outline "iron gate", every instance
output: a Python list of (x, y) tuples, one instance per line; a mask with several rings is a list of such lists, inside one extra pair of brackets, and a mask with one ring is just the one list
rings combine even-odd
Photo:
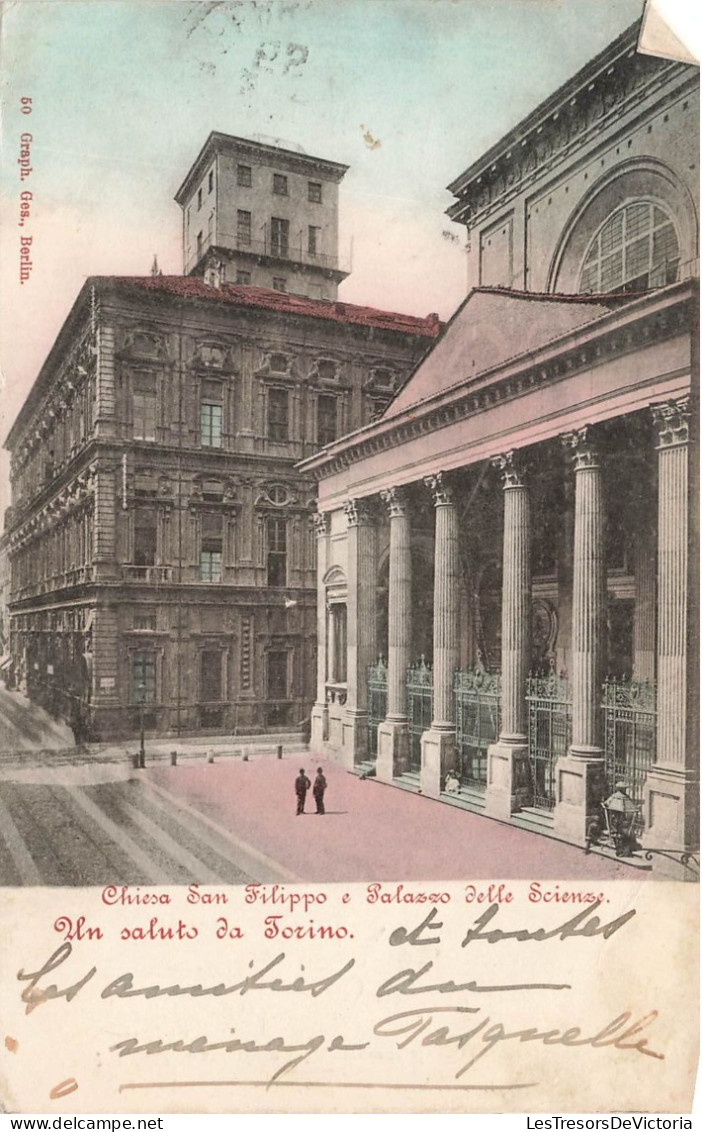
[[(643, 803), (645, 777), (655, 758), (656, 722), (656, 691), (653, 683), (642, 681), (608, 679), (604, 684), (602, 706), (604, 714), (605, 756), (605, 774), (608, 794), (614, 791), (616, 781), (626, 781), (627, 792), (635, 802)], [(632, 832), (638, 835), (643, 829), (643, 815), (639, 814)]]
[(572, 723), (570, 695), (567, 680), (553, 672), (548, 674), (528, 677), (527, 685), (529, 765), (533, 800), (533, 805), (538, 808), (552, 810), (556, 803), (555, 763), (558, 758), (566, 754), (571, 740)]
[(387, 712), (387, 667), (381, 656), (375, 664), (369, 667), (367, 689), (368, 701), (368, 753), (373, 758), (377, 758), (378, 750), (378, 726), (385, 719)]
[(431, 669), (422, 657), (419, 663), (412, 666), (407, 670), (406, 686), (409, 735), (409, 771), (419, 772), (421, 767), (421, 736), (431, 725), (433, 710), (433, 681)]
[(487, 784), (487, 751), (490, 744), (496, 742), (499, 734), (501, 718), (501, 690), (499, 674), (489, 672), (479, 663), (474, 670), (456, 671), (454, 679), (455, 706), (458, 765), (456, 769), (461, 784), (484, 790)]

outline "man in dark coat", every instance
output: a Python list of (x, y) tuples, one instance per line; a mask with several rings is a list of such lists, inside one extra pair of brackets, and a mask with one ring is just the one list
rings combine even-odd
[(316, 776), (313, 787), (313, 794), (316, 805), (316, 814), (325, 814), (324, 801), (324, 794), (327, 786), (327, 782), (321, 767), (318, 767)]
[(295, 781), (295, 791), (297, 798), (297, 816), (304, 814), (306, 794), (311, 785), (309, 778), (307, 777), (303, 768), (300, 768), (299, 774)]

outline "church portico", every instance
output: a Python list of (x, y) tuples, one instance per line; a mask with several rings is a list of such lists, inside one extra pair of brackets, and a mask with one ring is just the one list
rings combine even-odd
[[(663, 338), (657, 342), (647, 313), (639, 328), (655, 359), (639, 347), (636, 366), (622, 366), (619, 351), (608, 344), (613, 322), (629, 322), (636, 299), (602, 312), (600, 296), (568, 345), (581, 341), (580, 372), (563, 357), (532, 383), (533, 353), (528, 358), (502, 395), (500, 370), (461, 389), (450, 384), (441, 409), (421, 400), (356, 434), (308, 463), (321, 469), (319, 507), (338, 534), (326, 537), (325, 568), (343, 548), (348, 585), (348, 629), (343, 741), (336, 744), (330, 732), (319, 749), (342, 763), (436, 799), (460, 804), (504, 821), (516, 821), (583, 847), (601, 832), (604, 800), (622, 778), (642, 811), (641, 822), (655, 839), (663, 821), (669, 842), (687, 819), (684, 761), (659, 766), (656, 754), (663, 737), (671, 751), (680, 735), (680, 698), (686, 697), (685, 665), (671, 617), (680, 632), (688, 608), (682, 578), (687, 522), (680, 517), (687, 485), (685, 462), (656, 446), (662, 418), (681, 413), (690, 364), (689, 344), (679, 332), (690, 288), (678, 285), (659, 299), (668, 316), (653, 323)], [(563, 396), (544, 397), (549, 377), (553, 387), (582, 380), (594, 394), (586, 407)], [(676, 684), (667, 712), (660, 716), (660, 681)], [(338, 691), (326, 670), (326, 710), (333, 714)], [(510, 317), (528, 316), (529, 301), (515, 296)], [(337, 487), (342, 467), (347, 490), (341, 498)], [(427, 557), (433, 558), (433, 582), (428, 586)], [(628, 350), (633, 339), (621, 335), (618, 347)], [(677, 432), (672, 448), (688, 450)], [(456, 319), (470, 316), (470, 299)], [(425, 572), (419, 591), (412, 574)]]

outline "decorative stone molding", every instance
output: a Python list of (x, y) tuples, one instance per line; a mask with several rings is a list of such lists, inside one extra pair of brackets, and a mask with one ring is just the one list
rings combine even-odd
[(688, 444), (690, 437), (690, 400), (688, 395), (682, 398), (651, 406), (654, 424), (657, 431), (658, 448), (669, 448), (674, 446)]
[(496, 457), (491, 461), (492, 465), (500, 471), (504, 489), (525, 487), (525, 469), (522, 455), (513, 449)]
[(408, 499), (405, 489), (398, 487), (394, 487), (380, 491), (380, 496), (388, 511), (390, 518), (403, 516), (407, 513)]
[(431, 492), (436, 507), (443, 506), (450, 506), (454, 500), (452, 487), (448, 484), (445, 472), (440, 472), (425, 477), (424, 482)]
[(368, 499), (356, 499), (352, 498), (347, 501), (344, 508), (347, 519), (348, 526), (353, 527), (370, 524), (374, 518), (374, 512), (372, 502)]
[(320, 539), (328, 535), (330, 526), (329, 514), (318, 512), (310, 516), (310, 521), (314, 527), (317, 538)]
[(599, 468), (599, 456), (597, 446), (594, 440), (592, 426), (587, 425), (577, 430), (562, 435), (561, 439), (564, 448), (572, 457), (575, 471)]

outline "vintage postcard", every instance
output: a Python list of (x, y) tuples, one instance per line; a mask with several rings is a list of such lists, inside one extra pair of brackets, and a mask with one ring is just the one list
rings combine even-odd
[(698, 462), (699, 270), (699, 67), (685, 6), (635, 0), (61, 0), (6, 0), (1, 9), (2, 151), (0, 574), (0, 1103), (16, 1114), (397, 1113), (630, 1114), (601, 1128), (690, 1128), (698, 1058), (699, 703)]

